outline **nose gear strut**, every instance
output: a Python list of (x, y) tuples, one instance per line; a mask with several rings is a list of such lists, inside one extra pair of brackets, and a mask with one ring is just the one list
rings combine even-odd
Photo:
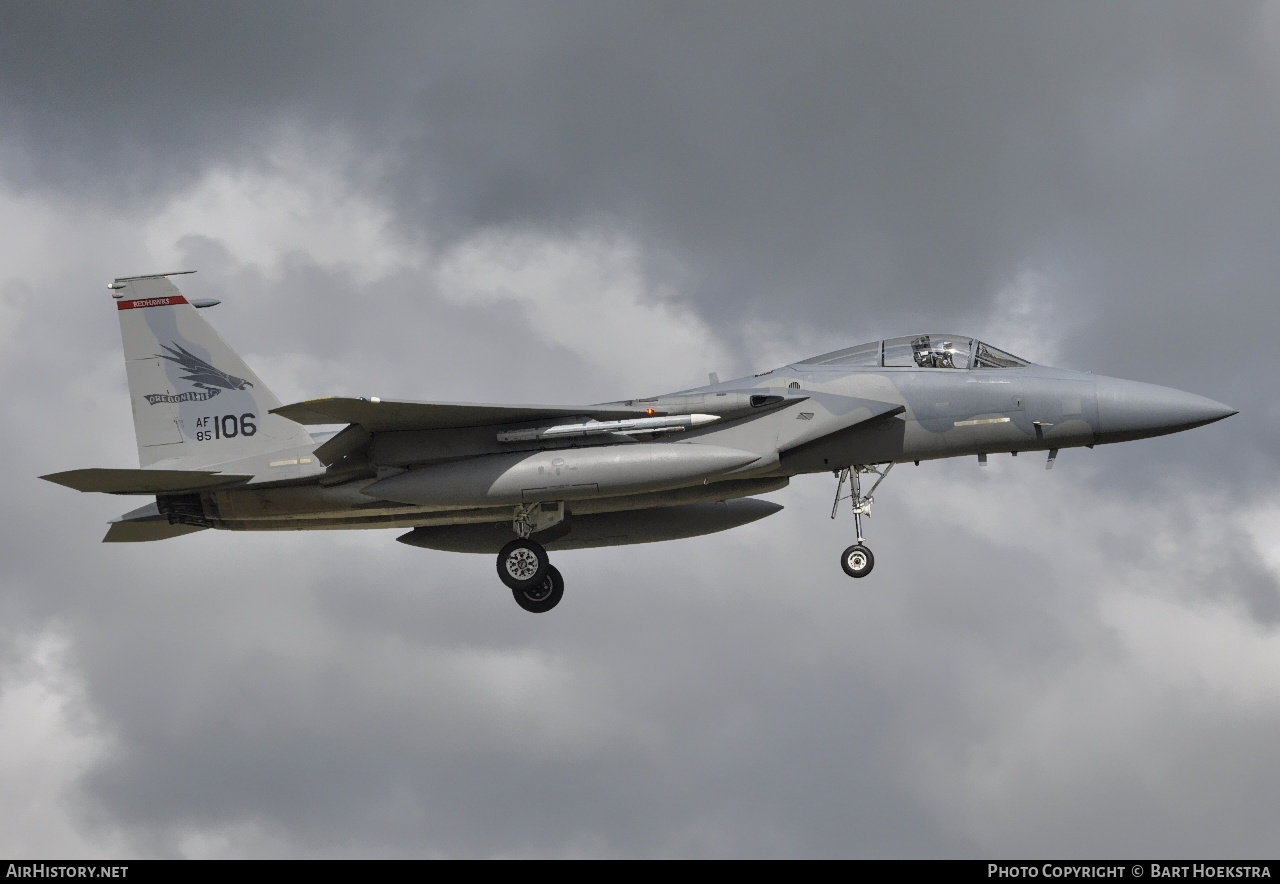
[[(856, 543), (845, 550), (841, 557), (842, 568), (851, 577), (860, 578), (869, 574), (874, 566), (874, 556), (864, 542), (861, 525), (862, 516), (870, 516), (874, 492), (893, 468), (894, 462), (885, 464), (853, 465), (834, 473), (838, 480), (831, 516), (835, 520), (841, 500), (844, 483), (849, 480), (851, 506), (855, 523)], [(866, 495), (862, 495), (861, 474), (874, 474), (878, 477)]]

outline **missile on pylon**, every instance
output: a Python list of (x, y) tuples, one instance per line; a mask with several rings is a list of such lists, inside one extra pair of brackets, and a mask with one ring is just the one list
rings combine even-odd
[(630, 435), (655, 432), (666, 432), (705, 425), (720, 420), (720, 416), (705, 414), (686, 414), (607, 421), (589, 421), (580, 423), (502, 431), (497, 433), (497, 440), (501, 442), (518, 442), (612, 434)]

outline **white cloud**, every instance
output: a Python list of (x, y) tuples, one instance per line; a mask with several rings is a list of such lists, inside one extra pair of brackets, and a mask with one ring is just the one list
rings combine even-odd
[(1100, 612), (1103, 623), (1114, 629), (1134, 671), (1145, 679), (1194, 694), (1204, 706), (1226, 706), (1242, 714), (1254, 710), (1280, 714), (1280, 631), (1260, 625), (1233, 608), (1206, 601), (1202, 604), (1117, 592), (1102, 599)]
[(181, 239), (192, 234), (220, 241), (241, 264), (256, 264), (271, 275), (278, 275), (282, 261), (293, 252), (308, 255), (323, 266), (348, 271), (366, 283), (401, 266), (406, 261), (406, 243), (398, 236), (390, 214), (381, 203), (365, 194), (342, 173), (337, 159), (350, 152), (341, 145), (305, 140), (297, 133), (281, 138), (259, 167), (218, 166), (205, 171), (189, 188), (170, 196), (161, 210), (145, 220), (142, 237), (157, 264), (155, 271), (198, 269), (178, 266)]
[[(712, 332), (693, 311), (674, 300), (674, 293), (645, 279), (638, 245), (619, 235), (602, 235), (588, 232), (572, 237), (556, 237), (531, 233), (501, 231), (479, 234), (442, 256), (437, 279), (441, 296), (454, 303), (495, 305), (517, 310), (529, 327), (530, 342), (548, 342), (572, 352), (599, 371), (623, 380), (633, 377), (638, 364), (654, 391), (695, 386), (705, 383), (707, 367), (729, 362), (727, 356), (719, 350)], [(520, 353), (513, 353), (511, 364), (520, 365)]]
[[(1032, 579), (1003, 602), (1042, 608), (1043, 616), (1004, 622), (1009, 633), (971, 660), (946, 650), (946, 657), (970, 668), (960, 682), (969, 731), (916, 737), (916, 789), (939, 821), (990, 853), (1011, 856), (1223, 855), (1232, 843), (1245, 845), (1280, 822), (1264, 801), (1271, 748), (1256, 736), (1280, 725), (1280, 630), (1258, 621), (1223, 576), (1242, 552), (1230, 539), (1250, 535), (1260, 550), (1274, 556), (1274, 506), (1236, 508), (1223, 497), (1187, 493), (1173, 483), (1136, 500), (1122, 490), (1099, 488), (1085, 466), (1068, 482), (1061, 462), (1054, 472), (1002, 457), (985, 470), (956, 468), (928, 482), (928, 493), (964, 514), (953, 525), (994, 554), (984, 573), (1025, 556)], [(1229, 836), (1219, 830), (1216, 802), (1232, 796), (1252, 809), (1249, 824)], [(1012, 670), (990, 664), (1021, 641), (1044, 650)], [(926, 477), (910, 472), (899, 492), (915, 500), (925, 493)], [(970, 594), (982, 585), (982, 572), (965, 572)], [(955, 642), (965, 634), (957, 620), (942, 641)], [(1270, 501), (1280, 489), (1258, 489), (1257, 500)], [(988, 602), (972, 599), (993, 617), (999, 616)]]
[(1280, 506), (1270, 502), (1278, 498), (1273, 494), (1265, 498), (1266, 503), (1245, 508), (1237, 515), (1237, 523), (1241, 531), (1250, 538), (1258, 554), (1276, 577), (1280, 581)]
[[(587, 229), (556, 235), (501, 229), (484, 230), (442, 251), (436, 251), (424, 240), (399, 236), (389, 207), (356, 187), (336, 166), (342, 146), (314, 147), (286, 137), (260, 167), (210, 169), (188, 188), (171, 196), (157, 212), (138, 220), (150, 259), (156, 269), (180, 269), (183, 238), (196, 234), (226, 247), (238, 269), (252, 268), (269, 280), (277, 280), (300, 255), (326, 271), (345, 274), (372, 295), (387, 278), (398, 273), (415, 280), (424, 299), (439, 298), (454, 306), (485, 309), (524, 330), (507, 340), (508, 330), (495, 323), (494, 335), (508, 350), (507, 366), (536, 367), (539, 352), (550, 346), (571, 353), (620, 396), (646, 394), (704, 384), (707, 372), (737, 364), (716, 341), (715, 333), (669, 289), (646, 278), (641, 245), (622, 234)], [(639, 366), (643, 366), (645, 390), (629, 390)], [(403, 324), (421, 320), (408, 312), (396, 319)]]
[(1059, 307), (1061, 297), (1048, 273), (1022, 268), (994, 297), (991, 312), (983, 330), (977, 333), (994, 346), (1042, 365), (1059, 365), (1062, 357), (1061, 343), (1079, 324), (1078, 318), (1068, 318)]

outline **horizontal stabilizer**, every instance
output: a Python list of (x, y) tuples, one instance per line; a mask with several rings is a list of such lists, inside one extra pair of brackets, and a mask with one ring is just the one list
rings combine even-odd
[(118, 494), (162, 494), (206, 490), (249, 481), (253, 476), (202, 471), (134, 469), (86, 468), (45, 475), (39, 478), (82, 492), (96, 492)]
[(356, 424), (373, 433), (403, 430), (453, 429), (583, 417), (604, 420), (650, 417), (664, 413), (643, 408), (584, 406), (498, 405), (393, 401), (373, 399), (331, 397), (300, 402), (273, 409), (274, 413), (303, 425)]
[(147, 542), (168, 539), (206, 529), (202, 527), (171, 522), (169, 516), (160, 510), (156, 502), (152, 502), (112, 520), (111, 526), (103, 539), (103, 543), (138, 542)]
[(171, 524), (165, 521), (137, 521), (119, 522), (111, 524), (102, 542), (107, 543), (130, 542), (147, 542), (167, 539), (192, 533), (206, 529), (202, 527), (180, 524)]

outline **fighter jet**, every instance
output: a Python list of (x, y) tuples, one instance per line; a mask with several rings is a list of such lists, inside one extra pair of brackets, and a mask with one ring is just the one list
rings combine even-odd
[(754, 375), (668, 394), (592, 405), (499, 405), (332, 397), (283, 405), (197, 311), (218, 301), (187, 301), (167, 274), (118, 278), (108, 286), (118, 310), (141, 468), (83, 468), (41, 477), (78, 491), (155, 497), (110, 523), (105, 542), (155, 541), (205, 530), (411, 529), (396, 539), (419, 548), (495, 555), (498, 575), (525, 611), (549, 612), (563, 597), (564, 579), (547, 552), (686, 538), (726, 530), (776, 514), (782, 506), (756, 497), (785, 488), (793, 475), (830, 472), (837, 483), (831, 517), (849, 499), (856, 539), (839, 557), (844, 572), (856, 579), (871, 574), (875, 561), (861, 530), (876, 490), (895, 464), (951, 457), (1046, 451), (1049, 469), (1061, 449), (1135, 440), (1203, 426), (1237, 413), (1225, 404), (1175, 389), (1037, 365), (967, 335), (927, 333), (874, 341), (804, 359)]

